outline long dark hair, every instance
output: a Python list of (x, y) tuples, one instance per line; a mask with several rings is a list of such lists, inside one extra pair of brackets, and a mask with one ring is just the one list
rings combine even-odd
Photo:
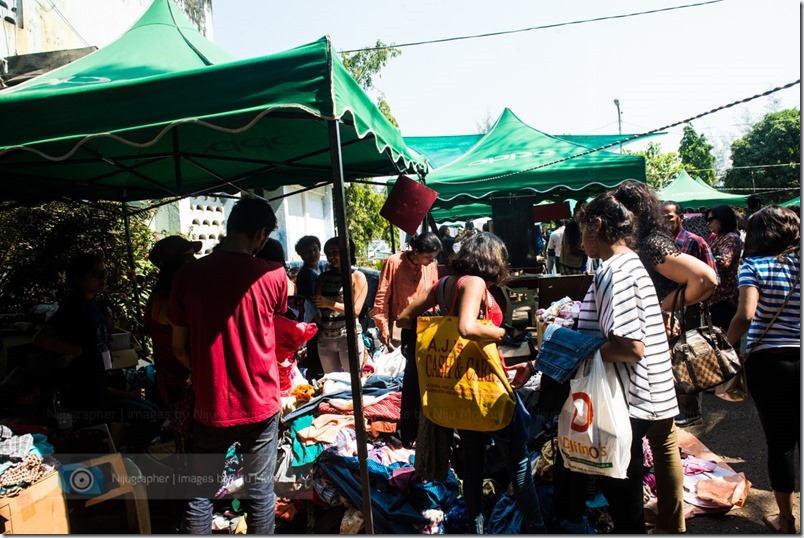
[(717, 219), (720, 224), (720, 230), (719, 234), (725, 234), (737, 231), (737, 220), (734, 209), (732, 207), (725, 204), (721, 204), (713, 207), (707, 211), (707, 222), (709, 217)]
[(629, 247), (633, 248), (634, 236), (632, 232), (634, 225), (634, 215), (625, 205), (618, 200), (612, 192), (606, 192), (599, 195), (582, 210), (578, 217), (579, 223), (597, 235), (607, 244), (611, 245), (624, 238)]
[(464, 239), (458, 252), (452, 262), (452, 269), (456, 276), (470, 275), (479, 277), (488, 283), (498, 285), (505, 281), (508, 275), (508, 252), (504, 243), (497, 235), (487, 232), (480, 232)]
[(770, 205), (762, 208), (750, 216), (748, 220), (744, 253), (744, 257), (763, 256), (781, 256), (785, 254), (798, 254), (800, 250), (801, 233), (800, 226), (800, 216), (788, 208), (776, 205)]
[(614, 192), (614, 197), (633, 213), (636, 223), (635, 237), (640, 241), (655, 231), (660, 231), (670, 236), (669, 224), (663, 213), (661, 202), (656, 194), (651, 191), (645, 184), (632, 180), (628, 180), (620, 185)]
[(68, 282), (72, 289), (77, 290), (81, 288), (78, 280), (87, 276), (94, 268), (98, 264), (106, 260), (102, 252), (84, 252), (75, 256), (70, 262), (66, 271), (66, 277)]

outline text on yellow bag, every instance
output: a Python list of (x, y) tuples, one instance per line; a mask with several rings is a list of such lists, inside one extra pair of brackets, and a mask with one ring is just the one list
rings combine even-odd
[[(458, 318), (454, 316), (418, 317), (416, 357), (423, 413), (430, 421), (444, 427), (478, 431), (495, 431), (503, 428), (511, 422), (515, 408), (515, 396), (509, 384), (495, 344), (491, 342), (481, 343), (461, 337), (458, 332)], [(478, 322), (491, 325), (489, 321), (479, 320)]]

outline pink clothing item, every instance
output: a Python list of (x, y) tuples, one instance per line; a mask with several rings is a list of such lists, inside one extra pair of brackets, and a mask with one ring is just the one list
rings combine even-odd
[(411, 303), (414, 298), (432, 287), (438, 279), (438, 269), (435, 263), (424, 266), (414, 265), (404, 252), (392, 255), (386, 261), (380, 274), (373, 310), (373, 320), (380, 331), (391, 331), (392, 324), (406, 307)]
[(717, 463), (713, 461), (701, 459), (691, 455), (690, 455), (683, 459), (682, 460), (682, 467), (684, 475), (693, 475), (707, 472), (711, 472), (717, 467)]
[(182, 266), (174, 276), (168, 317), (174, 325), (188, 329), (193, 388), (195, 396), (194, 418), (205, 425), (219, 427), (251, 424), (267, 420), (281, 409), (278, 365), (275, 352), (274, 314), (287, 311), (287, 276), (282, 264), (266, 261), (244, 253), (219, 251)]

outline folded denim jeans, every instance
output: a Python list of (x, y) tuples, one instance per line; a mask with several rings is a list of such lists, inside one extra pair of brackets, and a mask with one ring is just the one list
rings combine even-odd
[(551, 324), (545, 329), (540, 350), (536, 360), (536, 369), (560, 383), (564, 383), (574, 373), (582, 359), (599, 348), (606, 340), (602, 337), (579, 332), (555, 324)]

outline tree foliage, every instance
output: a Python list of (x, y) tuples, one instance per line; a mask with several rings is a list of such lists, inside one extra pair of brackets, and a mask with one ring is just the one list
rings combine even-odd
[[(377, 192), (368, 184), (352, 183), (346, 186), (345, 195), (349, 235), (355, 243), (356, 255), (359, 261), (364, 260), (367, 254), (367, 249), (370, 242), (388, 235), (389, 226), (386, 220), (379, 216), (379, 212), (385, 202), (386, 196), (384, 192)], [(376, 103), (379, 109), (392, 125), (398, 128), (398, 122), (394, 117), (383, 93), (375, 87), (374, 82), (388, 62), (401, 54), (400, 50), (392, 47), (388, 48), (381, 40), (377, 40), (373, 49), (341, 53), (341, 60), (351, 75), (364, 91), (376, 91), (379, 95)]]
[(365, 260), (367, 253), (367, 247), (372, 240), (382, 237), (388, 223), (378, 215), (385, 201), (385, 195), (374, 191), (370, 185), (359, 183), (349, 183), (345, 189), (345, 193), (347, 212), (348, 232), (355, 245), (355, 255), (360, 260)]
[(727, 188), (763, 188), (790, 189), (776, 192), (759, 191), (768, 204), (783, 201), (793, 197), (800, 185), (801, 137), (800, 111), (796, 109), (788, 109), (782, 111), (769, 113), (750, 130), (746, 135), (732, 143), (732, 168), (728, 170), (724, 182)]
[[(388, 63), (392, 59), (400, 55), (402, 51), (378, 39), (374, 45), (366, 50), (340, 53), (340, 57), (346, 69), (364, 91), (369, 92), (376, 89), (374, 85), (375, 77), (380, 77), (380, 72)], [(397, 128), (398, 124), (391, 112), (390, 106), (387, 102), (383, 93), (379, 92), (376, 104), (382, 113)]]
[(714, 146), (707, 141), (705, 135), (697, 133), (691, 123), (684, 126), (682, 138), (680, 142), (679, 153), (683, 167), (692, 175), (698, 177), (704, 181), (709, 185), (713, 185), (716, 182), (717, 178), (714, 168), (716, 159), (712, 152)]
[(196, 27), (200, 33), (205, 34), (206, 32), (206, 19), (207, 11), (211, 9), (212, 0), (180, 0), (179, 4), (182, 10), (188, 18)]
[(677, 173), (683, 170), (683, 165), (679, 154), (675, 152), (662, 152), (661, 145), (655, 142), (650, 142), (644, 150), (636, 151), (623, 150), (624, 154), (640, 155), (646, 158), (646, 173), (648, 186), (657, 191), (667, 186)]
[[(65, 277), (67, 265), (80, 252), (101, 252), (105, 255), (108, 274), (107, 289), (102, 298), (108, 299), (122, 319), (123, 325), (137, 317), (138, 311), (133, 295), (133, 277), (130, 269), (121, 204), (106, 202), (97, 203), (92, 206), (70, 202), (52, 202), (29, 207), (19, 207), (0, 210), (0, 301), (0, 312), (25, 312), (34, 304), (60, 302), (70, 289)], [(145, 213), (131, 217), (131, 237), (137, 273), (143, 277), (148, 288), (155, 278), (155, 268), (147, 260), (147, 255), (154, 242), (154, 233), (146, 226), (151, 214)], [(141, 293), (140, 299), (142, 307), (146, 297)]]

